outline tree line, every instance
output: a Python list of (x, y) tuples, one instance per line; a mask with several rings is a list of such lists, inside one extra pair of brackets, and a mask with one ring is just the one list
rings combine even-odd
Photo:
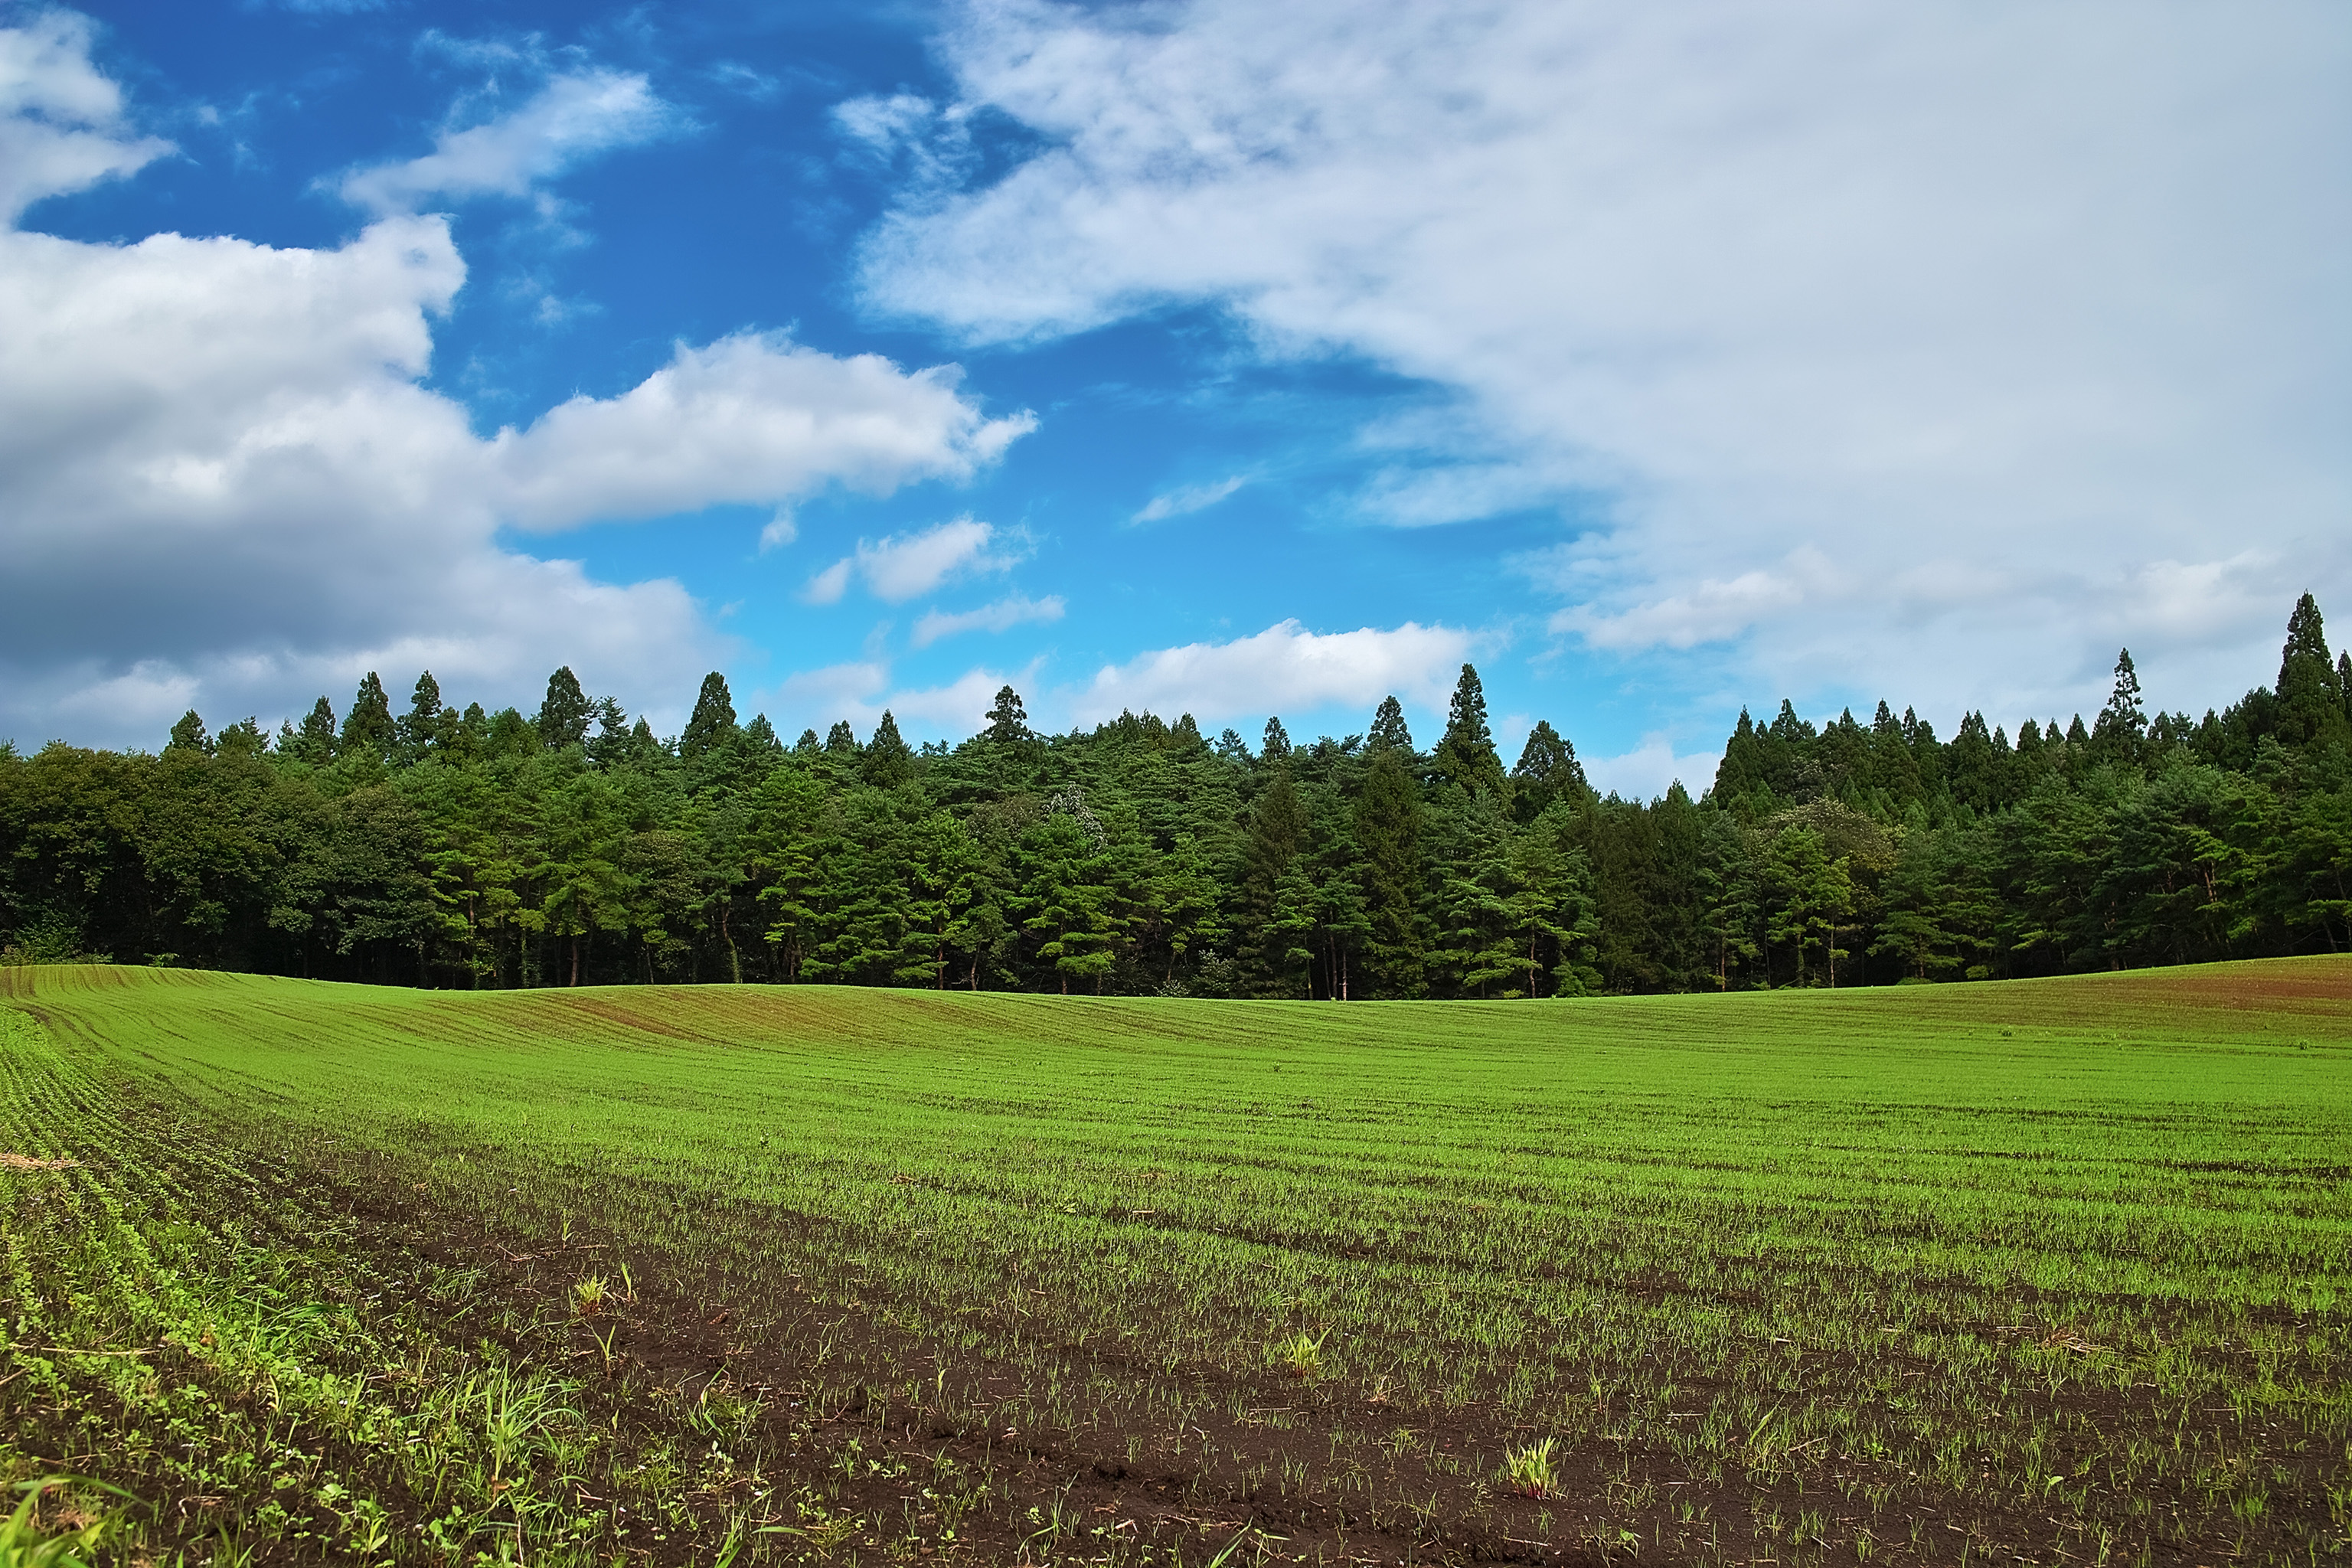
[(2352, 943), (2352, 658), (2330, 658), (2318, 605), (2306, 594), (2293, 611), (2277, 679), (2216, 714), (2147, 713), (2128, 651), (2094, 721), (2025, 723), (2014, 738), (1970, 712), (1948, 742), (1909, 710), (1809, 723), (1786, 701), (1765, 724), (1742, 712), (1710, 790), (1633, 801), (1592, 789), (1569, 740), (1540, 721), (1507, 769), (1495, 743), (1477, 673), (1465, 664), (1436, 744), (1422, 750), (1391, 696), (1360, 733), (1295, 743), (1275, 718), (1255, 744), (1144, 712), (1066, 734), (1038, 734), (1009, 686), (968, 741), (910, 747), (887, 711), (863, 742), (845, 721), (786, 744), (763, 715), (740, 723), (724, 678), (708, 676), (683, 732), (667, 739), (558, 668), (536, 714), (448, 705), (428, 671), (400, 712), (373, 672), (339, 721), (328, 699), (273, 736), (247, 719), (215, 733), (191, 710), (157, 754), (0, 744), (0, 959), (170, 963), (437, 987), (752, 981), (1238, 997), (1508, 997), (1979, 979), (2318, 951)]

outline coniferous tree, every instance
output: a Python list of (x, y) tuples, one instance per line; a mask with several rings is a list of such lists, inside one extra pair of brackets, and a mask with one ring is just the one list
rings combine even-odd
[(375, 671), (369, 671), (359, 685), (352, 706), (346, 716), (338, 749), (341, 754), (361, 753), (389, 759), (398, 738), (396, 727), (384, 688)]
[(2290, 616), (2276, 688), (2277, 710), (2276, 733), (2282, 744), (2302, 746), (2352, 738), (2344, 722), (2345, 700), (2335, 665), (2331, 662), (2320, 609), (2313, 594), (2304, 594)]
[(1278, 717), (1270, 717), (1266, 722), (1262, 738), (1261, 760), (1269, 764), (1280, 763), (1291, 755), (1292, 746), (1286, 731)]
[(1031, 738), (1023, 700), (1013, 688), (1007, 684), (1001, 687), (985, 716), (986, 727), (983, 732), (986, 740), (999, 745), (1017, 743)]
[(859, 753), (860, 748), (851, 726), (845, 720), (835, 721), (831, 727), (824, 743), (824, 751), (827, 755), (839, 759), (853, 759)]
[(164, 751), (166, 754), (179, 753), (211, 756), (215, 749), (205, 723), (196, 710), (191, 708), (173, 727)]
[(1413, 751), (1412, 740), (1399, 700), (1392, 694), (1383, 698), (1377, 709), (1367, 741), (1367, 752), (1373, 753), (1392, 750), (1411, 757)]
[(712, 671), (704, 678), (689, 719), (679, 737), (679, 756), (689, 759), (702, 757), (725, 740), (736, 734), (737, 719), (727, 680), (721, 672)]
[(563, 665), (550, 677), (537, 722), (540, 743), (547, 751), (559, 751), (586, 743), (593, 707), (571, 668)]
[(1561, 798), (1579, 800), (1590, 790), (1584, 772), (1571, 743), (1546, 721), (1538, 720), (1531, 730), (1511, 777), (1515, 808), (1522, 820), (1531, 821)]
[(861, 776), (866, 784), (882, 789), (895, 788), (912, 776), (914, 769), (913, 752), (902, 738), (891, 711), (886, 709), (860, 762)]
[(1423, 961), (1418, 921), (1422, 872), (1420, 793), (1408, 767), (1409, 749), (1390, 745), (1374, 753), (1356, 805), (1354, 829), (1363, 854), (1368, 954), (1375, 994), (1398, 997), (1420, 994), (1423, 986)]
[(396, 733), (404, 755), (413, 759), (423, 757), (436, 749), (441, 741), (445, 711), (438, 683), (428, 669), (421, 674), (414, 689), (410, 711), (397, 721)]
[(296, 736), (294, 754), (315, 766), (323, 766), (333, 759), (337, 747), (337, 721), (328, 698), (321, 694), (303, 721)]
[(2114, 683), (2110, 697), (2096, 720), (2090, 738), (2095, 751), (2105, 760), (2133, 763), (2140, 759), (2148, 726), (2139, 683), (2128, 648), (2121, 650), (2114, 672)]
[(1440, 781), (1454, 784), (1474, 797), (1506, 797), (1507, 789), (1502, 765), (1492, 738), (1482, 684), (1473, 666), (1465, 663), (1450, 702), (1446, 728), (1433, 756), (1432, 769)]

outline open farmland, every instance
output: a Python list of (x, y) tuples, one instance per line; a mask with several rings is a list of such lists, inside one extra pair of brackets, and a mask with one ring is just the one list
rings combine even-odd
[(68, 1472), (105, 1481), (44, 1493), (39, 1520), (131, 1561), (1247, 1562), (2341, 1562), (2352, 1502), (2352, 962), (2326, 958), (1975, 986), (1513, 1004), (1264, 1005), (736, 986), (455, 994), (97, 965), (2, 971), (0, 1459), (15, 1480)]

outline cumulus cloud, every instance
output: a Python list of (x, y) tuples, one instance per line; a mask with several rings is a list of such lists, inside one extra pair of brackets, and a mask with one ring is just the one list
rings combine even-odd
[(1179, 488), (1156, 497), (1135, 513), (1130, 521), (1138, 524), (1150, 523), (1201, 511), (1217, 504), (1239, 490), (1247, 481), (1247, 476), (1233, 476), (1219, 481)]
[(643, 74), (589, 69), (556, 75), (513, 112), (462, 128), (446, 127), (436, 135), (434, 151), (413, 160), (371, 165), (346, 173), (338, 186), (346, 200), (380, 213), (411, 211), (436, 199), (458, 200), (490, 195), (520, 198), (589, 156), (612, 150), (656, 141), (687, 128), (684, 113), (657, 96)]
[[(860, 275), (870, 300), (976, 341), (1034, 342), (1179, 301), (1223, 302), (1269, 353), (1346, 352), (1456, 391), (1470, 437), (1428, 477), (1401, 468), (1363, 498), (1382, 521), (1431, 523), (1586, 492), (1603, 532), (1561, 626), (1617, 653), (1736, 639), (1753, 674), (1801, 669), (1807, 686), (1887, 675), (1923, 697), (1970, 698), (1980, 677), (2029, 686), (2053, 669), (2099, 672), (2114, 655), (2109, 610), (2157, 605), (2153, 563), (2211, 563), (2259, 548), (2248, 611), (2200, 644), (2171, 643), (2192, 689), (2231, 686), (2295, 591), (2352, 592), (2352, 301), (2339, 278), (2352, 233), (2352, 11), (2327, 0), (2038, 6), (1800, 0), (1787, 5), (1307, 0), (1281, 7), (1203, 0), (1127, 12), (1028, 0), (969, 5), (945, 43), (963, 113), (1009, 116), (1036, 148), (977, 189), (923, 192), (869, 237)], [(1781, 566), (1807, 548), (1839, 569), (1806, 577)]]
[(838, 603), (855, 575), (876, 598), (897, 604), (930, 593), (950, 580), (1007, 571), (1026, 555), (1026, 539), (1018, 533), (1003, 533), (992, 524), (965, 516), (905, 536), (890, 535), (875, 543), (860, 540), (854, 554), (841, 559), (811, 578), (803, 596), (814, 605)]
[[(193, 700), (213, 716), (296, 712), (322, 689), (341, 703), (367, 668), (400, 680), (428, 666), (455, 691), (530, 702), (552, 663), (572, 663), (590, 686), (659, 712), (681, 704), (720, 651), (698, 606), (677, 583), (600, 584), (575, 563), (502, 548), (499, 531), (740, 501), (781, 505), (831, 482), (880, 490), (916, 478), (968, 474), (1026, 424), (987, 420), (955, 391), (951, 371), (905, 373), (869, 356), (836, 360), (775, 337), (744, 335), (676, 350), (669, 363), (618, 397), (569, 401), (525, 429), (477, 437), (461, 405), (421, 385), (433, 349), (432, 327), (467, 273), (444, 219), (394, 215), (336, 248), (273, 247), (235, 238), (154, 235), (132, 244), (89, 244), (16, 228), (0, 230), (0, 546), (8, 559), (10, 613), (0, 620), (0, 734), (153, 743), (155, 716)], [(86, 62), (87, 31), (68, 33), (64, 56), (0, 29), (10, 59), (50, 59), (66, 85), (17, 91), (19, 104), (65, 101)]]
[[(1036, 422), (1028, 413), (991, 420), (958, 390), (961, 372), (951, 365), (908, 373), (877, 354), (838, 357), (793, 343), (781, 334), (743, 333), (701, 347), (678, 344), (669, 363), (619, 397), (575, 397), (548, 412), (525, 431), (502, 430), (494, 442), (494, 467), (509, 517), (523, 528), (562, 528), (593, 517), (647, 517), (728, 502), (759, 502), (802, 497), (835, 482), (878, 495), (919, 478), (964, 479), (992, 461)], [(941, 548), (936, 538), (880, 545), (873, 570), (895, 584), (904, 574), (896, 556)], [(945, 528), (979, 531), (984, 544), (988, 527), (967, 521)]]
[(1124, 664), (1103, 667), (1068, 702), (1079, 721), (1096, 721), (1127, 710), (1171, 715), (1189, 711), (1203, 723), (1339, 706), (1361, 709), (1368, 715), (1384, 696), (1393, 694), (1419, 707), (1444, 707), (1461, 664), (1467, 660), (1477, 640), (1468, 630), (1408, 622), (1389, 631), (1369, 627), (1343, 633), (1316, 634), (1291, 618), (1254, 636), (1222, 643), (1196, 643), (1142, 654)]
[(1016, 594), (969, 611), (950, 613), (934, 610), (927, 613), (916, 623), (911, 638), (914, 647), (923, 647), (944, 637), (972, 631), (1002, 632), (1020, 624), (1058, 621), (1065, 614), (1066, 603), (1059, 595), (1034, 600)]
[(88, 58), (95, 29), (88, 18), (68, 12), (34, 13), (20, 27), (0, 28), (0, 222), (11, 222), (34, 202), (135, 172), (173, 148), (169, 142), (135, 134), (127, 124), (120, 88), (96, 69)]

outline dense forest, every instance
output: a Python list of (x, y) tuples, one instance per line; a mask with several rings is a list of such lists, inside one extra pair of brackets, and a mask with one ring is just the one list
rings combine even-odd
[(1767, 724), (1742, 714), (1708, 794), (1634, 802), (1592, 791), (1568, 740), (1538, 722), (1511, 768), (1496, 750), (1476, 672), (1464, 666), (1443, 736), (1423, 751), (1391, 698), (1360, 734), (1296, 743), (1270, 719), (1258, 743), (1143, 713), (1064, 736), (1034, 733), (1009, 687), (969, 741), (909, 747), (888, 713), (862, 742), (845, 721), (787, 745), (762, 715), (740, 724), (723, 678), (708, 677), (683, 734), (665, 740), (559, 668), (536, 715), (449, 707), (426, 672), (401, 713), (372, 673), (339, 722), (328, 700), (273, 737), (248, 719), (214, 735), (192, 710), (158, 755), (0, 745), (0, 941), (7, 962), (111, 959), (445, 987), (754, 981), (1262, 997), (1527, 996), (1972, 979), (2341, 949), (2352, 937), (2352, 658), (2331, 660), (2317, 605), (2306, 595), (2294, 610), (2277, 681), (2201, 720), (2145, 710), (2128, 652), (2094, 722), (2025, 723), (2014, 740), (1971, 712), (1948, 742), (1908, 710), (1812, 725), (1784, 703)]

